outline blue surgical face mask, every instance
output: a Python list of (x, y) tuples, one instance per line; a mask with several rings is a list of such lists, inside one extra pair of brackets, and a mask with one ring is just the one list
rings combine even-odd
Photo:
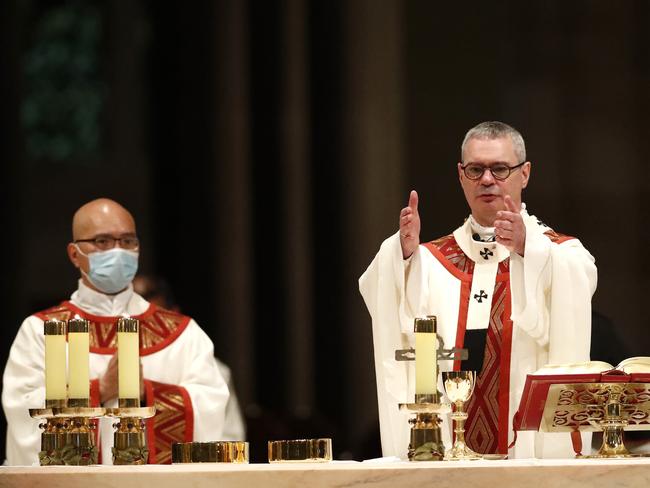
[(138, 269), (138, 252), (124, 249), (117, 247), (104, 251), (93, 252), (87, 255), (82, 252), (77, 245), (77, 248), (81, 254), (88, 257), (89, 263), (89, 271), (87, 274), (82, 271), (94, 287), (107, 294), (114, 294), (126, 289), (133, 279)]

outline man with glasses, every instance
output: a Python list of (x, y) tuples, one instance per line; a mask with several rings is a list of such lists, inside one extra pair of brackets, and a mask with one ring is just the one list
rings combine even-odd
[[(40, 435), (39, 424), (29, 417), (28, 408), (42, 408), (45, 402), (44, 349), (43, 323), (49, 319), (67, 319), (77, 316), (90, 320), (90, 388), (91, 406), (117, 406), (118, 387), (117, 380), (116, 323), (120, 316), (130, 316), (140, 320), (141, 405), (156, 405), (157, 415), (148, 423), (149, 463), (169, 463), (171, 459), (171, 442), (217, 440), (222, 437), (226, 404), (229, 396), (228, 388), (215, 362), (211, 340), (193, 319), (148, 302), (133, 291), (132, 281), (137, 270), (140, 246), (133, 217), (124, 207), (109, 199), (98, 199), (85, 204), (74, 215), (72, 228), (73, 240), (67, 247), (68, 258), (80, 273), (78, 288), (68, 301), (29, 317), (24, 321), (12, 346), (3, 379), (2, 401), (8, 423), (7, 436), (7, 463), (13, 465), (30, 465), (39, 461)], [(100, 419), (100, 455), (103, 463), (110, 464), (113, 435), (112, 420)]]
[[(450, 235), (421, 244), (417, 192), (411, 191), (408, 206), (400, 211), (398, 232), (383, 243), (378, 254), (360, 280), (360, 289), (372, 318), (383, 455), (405, 456), (408, 443), (408, 428), (396, 409), (398, 402), (407, 402), (414, 389), (414, 375), (408, 363), (394, 361), (395, 350), (414, 346), (413, 318), (435, 314), (439, 333), (446, 348), (456, 347), (469, 349), (469, 361), (440, 361), (441, 370), (477, 370), (478, 378), (473, 397), (469, 403), (465, 437), (469, 448), (483, 454), (499, 454), (514, 457), (554, 457), (574, 454), (568, 436), (551, 437), (531, 432), (520, 432), (513, 448), (512, 418), (518, 407), (526, 376), (549, 363), (569, 363), (589, 360), (591, 317), (591, 298), (596, 288), (596, 269), (593, 258), (577, 239), (554, 231), (528, 212), (520, 197), (529, 182), (531, 168), (521, 134), (511, 126), (500, 122), (484, 122), (469, 130), (462, 143), (458, 177), (471, 212), (465, 222)], [(450, 448), (451, 430), (444, 427), (445, 445)]]

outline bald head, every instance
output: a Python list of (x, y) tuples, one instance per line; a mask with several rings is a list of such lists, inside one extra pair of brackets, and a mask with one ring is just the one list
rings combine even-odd
[(74, 215), (72, 225), (73, 240), (93, 238), (98, 235), (109, 235), (118, 236), (126, 234), (135, 234), (136, 230), (135, 226), (135, 222), (131, 214), (120, 204), (112, 200), (104, 198), (100, 198), (92, 201), (79, 208)]

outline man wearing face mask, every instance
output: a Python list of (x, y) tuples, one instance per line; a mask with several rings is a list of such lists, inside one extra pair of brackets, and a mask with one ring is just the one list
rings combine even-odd
[[(228, 388), (214, 360), (212, 342), (193, 319), (150, 303), (134, 292), (132, 282), (138, 267), (139, 246), (134, 219), (124, 207), (109, 199), (98, 199), (85, 204), (75, 214), (73, 220), (73, 241), (67, 247), (69, 259), (80, 272), (78, 288), (67, 301), (29, 317), (24, 321), (12, 346), (3, 379), (2, 403), (7, 419), (7, 463), (11, 465), (37, 465), (40, 446), (39, 424), (28, 416), (28, 408), (40, 408), (45, 404), (43, 322), (53, 318), (66, 320), (77, 315), (90, 320), (90, 379), (91, 405), (116, 406), (118, 390), (117, 379), (116, 322), (120, 316), (130, 316), (140, 320), (141, 405), (156, 405), (157, 415), (148, 423), (149, 463), (169, 463), (171, 459), (171, 442), (219, 440), (222, 436), (226, 403), (229, 395)], [(104, 464), (110, 464), (113, 437), (112, 420), (100, 419), (100, 458)]]

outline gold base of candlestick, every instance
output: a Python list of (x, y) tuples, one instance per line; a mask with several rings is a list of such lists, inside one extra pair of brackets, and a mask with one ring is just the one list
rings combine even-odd
[(39, 454), (39, 461), (41, 465), (76, 465), (74, 466), (97, 464), (98, 460), (98, 453), (95, 443), (95, 426), (90, 419), (103, 416), (107, 410), (100, 408), (65, 407), (59, 408), (30, 409), (30, 415), (34, 418), (46, 420), (47, 421), (39, 426), (45, 430), (41, 436), (41, 450)]
[(66, 465), (86, 465), (97, 464), (98, 460), (98, 451), (95, 442), (95, 426), (88, 417), (75, 417), (70, 420), (67, 434), (66, 435), (66, 446), (64, 450), (64, 461)]
[(46, 409), (49, 408), (65, 408), (67, 405), (67, 399), (46, 399), (45, 404)]
[(79, 407), (83, 408), (87, 408), (90, 406), (89, 403), (89, 399), (85, 398), (69, 398), (67, 402), (67, 407), (77, 408)]
[(119, 419), (113, 426), (117, 429), (114, 435), (114, 445), (112, 449), (113, 459), (113, 465), (141, 465), (146, 464), (148, 458), (149, 450), (146, 444), (145, 424), (144, 419), (152, 417), (155, 413), (155, 407), (115, 408), (107, 409), (107, 415)]
[(136, 398), (120, 398), (118, 401), (118, 406), (120, 409), (135, 408), (140, 408), (140, 399)]
[(408, 452), (408, 457), (409, 461), (438, 461), (443, 460), (445, 453), (445, 449), (442, 440), (440, 425), (442, 421), (439, 415), (449, 413), (451, 409), (450, 405), (435, 403), (408, 403), (399, 405), (400, 410), (407, 410), (415, 414), (415, 418), (408, 419), (411, 425), (410, 440)]
[(52, 465), (64, 465), (63, 450), (65, 446), (67, 425), (67, 419), (55, 418), (51, 418), (44, 424), (39, 425), (45, 430), (41, 435), (41, 450), (39, 453), (39, 463), (41, 466)]

